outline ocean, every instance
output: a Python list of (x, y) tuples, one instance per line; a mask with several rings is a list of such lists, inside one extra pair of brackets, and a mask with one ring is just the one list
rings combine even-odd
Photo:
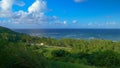
[(120, 29), (12, 29), (15, 31), (20, 33), (24, 33), (28, 34), (32, 36), (44, 37), (48, 37), (57, 39), (66, 38), (81, 39), (88, 39), (86, 40), (91, 39), (103, 39), (108, 40), (119, 41), (120, 39)]

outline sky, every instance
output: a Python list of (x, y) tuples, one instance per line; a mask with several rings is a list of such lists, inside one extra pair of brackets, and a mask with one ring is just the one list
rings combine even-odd
[(120, 0), (0, 0), (0, 26), (2, 26), (10, 28), (16, 28), (20, 29), (29, 28), (120, 28)]

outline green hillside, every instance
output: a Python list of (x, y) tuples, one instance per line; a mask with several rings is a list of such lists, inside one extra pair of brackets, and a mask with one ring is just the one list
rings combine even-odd
[(33, 38), (28, 35), (17, 33), (7, 28), (1, 27), (0, 28), (0, 68), (44, 68), (48, 67), (45, 65), (48, 64), (47, 61), (41, 54), (35, 53), (33, 49), (28, 46), (28, 44), (26, 44), (27, 40), (29, 40), (29, 38), (31, 39)]
[(0, 33), (17, 33), (7, 28), (0, 26)]
[(67, 39), (62, 39), (58, 40), (50, 38), (44, 38), (46, 37), (41, 38), (30, 36), (25, 34), (21, 34), (13, 31), (7, 28), (3, 27), (0, 26), (0, 68), (119, 68), (120, 66), (120, 41), (116, 42), (105, 40), (85, 40)]

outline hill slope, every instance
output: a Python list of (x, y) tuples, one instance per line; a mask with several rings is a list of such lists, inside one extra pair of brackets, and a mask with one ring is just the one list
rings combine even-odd
[[(35, 38), (36, 37), (32, 37), (28, 35), (18, 33), (11, 30), (7, 28), (3, 27), (0, 26), (0, 68), (55, 68), (59, 66), (61, 66), (58, 68), (68, 68), (72, 66), (72, 67), (77, 68), (81, 67), (79, 64), (79, 66), (75, 64), (71, 64), (67, 63), (59, 62), (56, 63), (56, 61), (52, 61), (52, 62), (47, 60), (45, 59), (47, 58), (43, 57), (44, 56), (38, 53), (34, 52), (34, 49), (33, 48), (26, 45), (25, 43), (31, 39)], [(88, 67), (84, 65), (85, 68)]]
[[(25, 34), (21, 34), (13, 31), (7, 28), (3, 27), (0, 26), (0, 68), (99, 68), (97, 67), (115, 68), (120, 67), (120, 42), (115, 42), (104, 40), (85, 40), (67, 39), (62, 39), (58, 40), (49, 38), (41, 38), (30, 36)], [(40, 46), (39, 47), (39, 43), (43, 42), (45, 46)], [(30, 46), (32, 42), (33, 46)], [(38, 45), (36, 45), (37, 43)], [(34, 43), (36, 44), (33, 44)]]
[(40, 54), (34, 52), (34, 49), (28, 46), (27, 47), (26, 41), (29, 40), (28, 38), (32, 39), (33, 38), (28, 35), (18, 33), (11, 30), (7, 28), (3, 27), (0, 26), (0, 68), (44, 68), (48, 67), (45, 65), (48, 64), (45, 58), (46, 57), (44, 57)]
[(14, 34), (18, 34), (18, 33), (11, 30), (5, 27), (0, 26), (0, 33), (8, 33), (12, 34), (10, 33)]
[(3, 27), (0, 26), (0, 40), (2, 40), (10, 42), (23, 42), (27, 43), (34, 39), (34, 41), (38, 39), (38, 38), (30, 36), (26, 34), (18, 33), (11, 30), (7, 28)]

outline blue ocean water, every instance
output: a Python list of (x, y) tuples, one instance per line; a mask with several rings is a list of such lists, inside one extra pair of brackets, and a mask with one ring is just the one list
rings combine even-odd
[(120, 29), (14, 29), (14, 31), (22, 33), (25, 33), (33, 36), (44, 37), (49, 37), (59, 39), (63, 38), (67, 38), (82, 39), (99, 39), (112, 40), (116, 41), (120, 40)]

